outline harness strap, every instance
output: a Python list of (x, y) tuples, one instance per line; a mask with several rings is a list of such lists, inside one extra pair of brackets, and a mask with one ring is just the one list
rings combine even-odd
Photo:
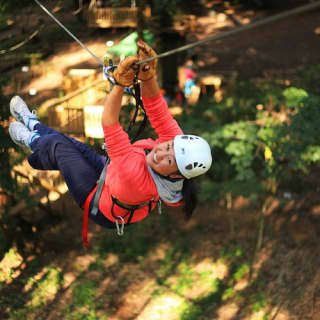
[(83, 245), (88, 248), (90, 247), (90, 245), (88, 241), (88, 220), (89, 212), (90, 202), (87, 197), (84, 206), (83, 220), (82, 237)]
[[(124, 226), (125, 222), (124, 219), (129, 215), (128, 220), (127, 218), (127, 223), (128, 225), (131, 221), (133, 217), (135, 210), (137, 210), (143, 207), (148, 206), (148, 213), (150, 213), (152, 208), (152, 203), (156, 201), (152, 200), (136, 205), (132, 205), (124, 203), (112, 196), (112, 200), (111, 213), (114, 218), (115, 218), (115, 222), (117, 230), (117, 234), (120, 236), (123, 235), (124, 231)], [(124, 209), (128, 210), (126, 214), (122, 216), (119, 216), (115, 215), (114, 210), (113, 211), (114, 207), (115, 204)], [(119, 221), (117, 220), (120, 220), (121, 225), (121, 229), (119, 226)]]
[(107, 171), (107, 167), (110, 161), (109, 162), (109, 158), (101, 173), (98, 182), (98, 187), (96, 192), (94, 198), (93, 206), (91, 212), (94, 216), (96, 216), (98, 212), (98, 207), (101, 194), (106, 176)]
[[(115, 219), (115, 223), (118, 235), (121, 236), (124, 232), (125, 219), (129, 214), (129, 218), (127, 219), (127, 223), (130, 223), (135, 211), (143, 207), (148, 206), (148, 213), (150, 213), (154, 199), (137, 205), (132, 205), (124, 203), (112, 196), (112, 204), (111, 211), (112, 215)], [(93, 199), (93, 204), (92, 208), (90, 212), (92, 215), (96, 216), (99, 210), (99, 202), (101, 195), (107, 172), (107, 167), (111, 159), (108, 159), (103, 169), (97, 182), (98, 186)], [(91, 246), (88, 241), (87, 230), (88, 232), (88, 219), (89, 215), (90, 201), (86, 200), (84, 206), (83, 227), (82, 234), (83, 240), (83, 244), (87, 247)], [(115, 204), (124, 209), (129, 211), (123, 216), (116, 216), (113, 211), (113, 210)]]
[(143, 113), (143, 120), (140, 125), (133, 139), (131, 139), (131, 142), (135, 142), (139, 136), (143, 131), (145, 128), (147, 124), (147, 116), (142, 99), (141, 98), (141, 89), (136, 75), (135, 79), (134, 80), (134, 87), (133, 85), (134, 91), (133, 96), (134, 96), (136, 104), (136, 109), (133, 117), (130, 122), (128, 127), (127, 132), (130, 132), (134, 125), (139, 111), (139, 108), (141, 108)]
[[(98, 183), (98, 187), (95, 194), (93, 206), (91, 210), (91, 213), (96, 216), (98, 212), (98, 207), (99, 201), (103, 187), (107, 171), (107, 167), (110, 161), (109, 157), (103, 169), (97, 182)], [(82, 237), (84, 246), (89, 247), (90, 247), (90, 245), (88, 241), (88, 219), (89, 215), (90, 201), (87, 199), (84, 205), (83, 224), (82, 233)]]
[(136, 205), (134, 205), (126, 204), (122, 202), (116, 198), (112, 196), (112, 198), (113, 202), (119, 206), (124, 209), (131, 210), (136, 210), (141, 208), (147, 205), (148, 205), (153, 202), (153, 200), (147, 201), (143, 203)]

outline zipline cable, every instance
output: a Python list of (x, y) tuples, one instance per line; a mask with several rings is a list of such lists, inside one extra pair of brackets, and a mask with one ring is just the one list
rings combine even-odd
[(37, 0), (33, 0), (54, 20), (54, 21), (61, 27), (77, 42), (81, 45), (81, 47), (87, 51), (100, 65), (104, 66), (104, 65), (103, 61), (98, 58), (92, 51), (88, 49), (88, 47), (83, 44), (77, 37), (72, 34), (72, 32), (67, 29), (58, 19)]
[(271, 16), (256, 22), (250, 23), (252, 24), (242, 26), (229, 31), (224, 32), (220, 34), (189, 44), (166, 52), (153, 57), (147, 58), (136, 63), (137, 64), (142, 64), (150, 61), (168, 56), (175, 53), (189, 49), (207, 42), (220, 39), (245, 31), (249, 30), (256, 27), (264, 25), (268, 23), (274, 22), (292, 15), (298, 14), (316, 8), (320, 6), (320, 1), (319, 1), (303, 6), (292, 9), (286, 12)]
[[(242, 26), (232, 30), (224, 32), (220, 34), (200, 40), (184, 46), (171, 50), (149, 58), (147, 58), (136, 63), (137, 65), (141, 64), (157, 59), (165, 57), (178, 52), (184, 51), (207, 42), (222, 39), (235, 34), (245, 31), (273, 22), (277, 21), (284, 18), (314, 9), (320, 6), (320, 1), (316, 1), (316, 2), (292, 9), (282, 13), (265, 18), (259, 21), (254, 22), (250, 24)], [(104, 63), (91, 51), (75, 36), (52, 14), (37, 0), (33, 0), (60, 26), (77, 42), (101, 65), (104, 67)]]

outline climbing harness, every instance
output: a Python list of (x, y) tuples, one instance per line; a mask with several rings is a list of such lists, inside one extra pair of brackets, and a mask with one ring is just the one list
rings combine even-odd
[[(152, 199), (143, 203), (134, 205), (127, 204), (112, 196), (112, 202), (111, 213), (115, 221), (114, 223), (117, 231), (117, 236), (122, 236), (124, 233), (124, 228), (125, 224), (130, 224), (136, 210), (140, 209), (144, 207), (148, 206), (148, 214), (151, 212), (153, 203), (157, 203), (158, 209), (159, 214), (163, 213), (161, 208), (162, 202), (160, 198), (156, 199)], [(88, 237), (87, 233), (88, 229), (88, 218), (90, 213), (95, 216), (99, 213), (99, 202), (104, 184), (107, 172), (107, 168), (110, 162), (109, 157), (103, 169), (97, 182), (97, 189), (93, 197), (93, 205), (90, 211), (90, 203), (86, 203), (84, 207), (83, 223), (82, 234), (83, 240), (83, 244), (87, 247), (89, 247)], [(128, 211), (122, 216), (115, 214), (114, 209), (115, 205)]]

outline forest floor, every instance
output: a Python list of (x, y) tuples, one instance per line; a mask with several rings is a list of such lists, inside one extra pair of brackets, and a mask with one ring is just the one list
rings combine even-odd
[[(17, 216), (24, 221), (23, 227), (14, 236), (14, 245), (0, 262), (0, 319), (28, 319), (170, 320), (267, 320), (320, 320), (320, 257), (318, 253), (320, 234), (319, 222), (320, 206), (316, 195), (302, 194), (271, 198), (265, 219), (262, 249), (256, 254), (258, 220), (262, 209), (241, 198), (234, 199), (228, 210), (224, 200), (216, 204), (202, 204), (188, 223), (184, 223), (182, 210), (167, 208), (161, 216), (155, 213), (138, 225), (126, 228), (124, 236), (120, 238), (112, 231), (90, 224), (88, 236), (93, 246), (88, 250), (83, 248), (81, 240), (82, 212), (66, 192), (50, 205), (52, 209), (36, 213), (22, 212)], [(283, 79), (294, 77), (297, 69), (319, 64), (320, 40), (320, 16), (318, 10), (289, 18), (194, 49), (202, 74), (232, 75), (246, 78), (267, 77), (274, 73)], [(19, 93), (30, 105), (39, 104), (60, 93), (65, 73), (71, 68), (96, 67), (96, 62), (60, 29), (52, 30), (53, 22), (37, 8), (27, 13), (30, 31), (40, 16), (45, 22), (50, 34), (43, 33), (29, 47), (30, 51), (51, 45), (50, 53), (31, 69), (32, 75), (17, 87), (17, 81), (13, 81), (5, 88), (8, 95)], [(98, 57), (103, 57), (106, 42), (125, 35), (129, 30), (89, 30), (80, 25), (74, 29), (79, 37)], [(186, 38), (192, 41), (201, 39), (235, 26), (228, 15), (209, 15), (197, 17), (197, 29)], [(227, 11), (244, 24), (263, 17), (267, 12), (242, 9), (236, 6)], [(56, 7), (56, 14), (68, 26), (76, 21), (76, 17), (68, 18), (68, 12)], [(21, 32), (21, 22), (27, 14), (11, 18), (18, 27), (5, 32)], [(9, 70), (13, 79), (21, 79), (21, 68)], [(35, 97), (28, 94), (31, 88), (36, 88), (38, 93)]]

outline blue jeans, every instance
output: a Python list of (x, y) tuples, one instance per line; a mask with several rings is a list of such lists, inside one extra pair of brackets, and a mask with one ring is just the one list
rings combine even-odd
[[(34, 168), (40, 170), (59, 170), (64, 178), (70, 192), (77, 204), (82, 207), (89, 194), (95, 186), (106, 163), (107, 157), (100, 155), (86, 145), (78, 141), (44, 125), (39, 123), (34, 128), (41, 136), (31, 143), (30, 147), (33, 152), (28, 158), (29, 164)], [(89, 217), (99, 224), (106, 227), (112, 227), (115, 225), (105, 217), (100, 211), (97, 216), (88, 215)]]

